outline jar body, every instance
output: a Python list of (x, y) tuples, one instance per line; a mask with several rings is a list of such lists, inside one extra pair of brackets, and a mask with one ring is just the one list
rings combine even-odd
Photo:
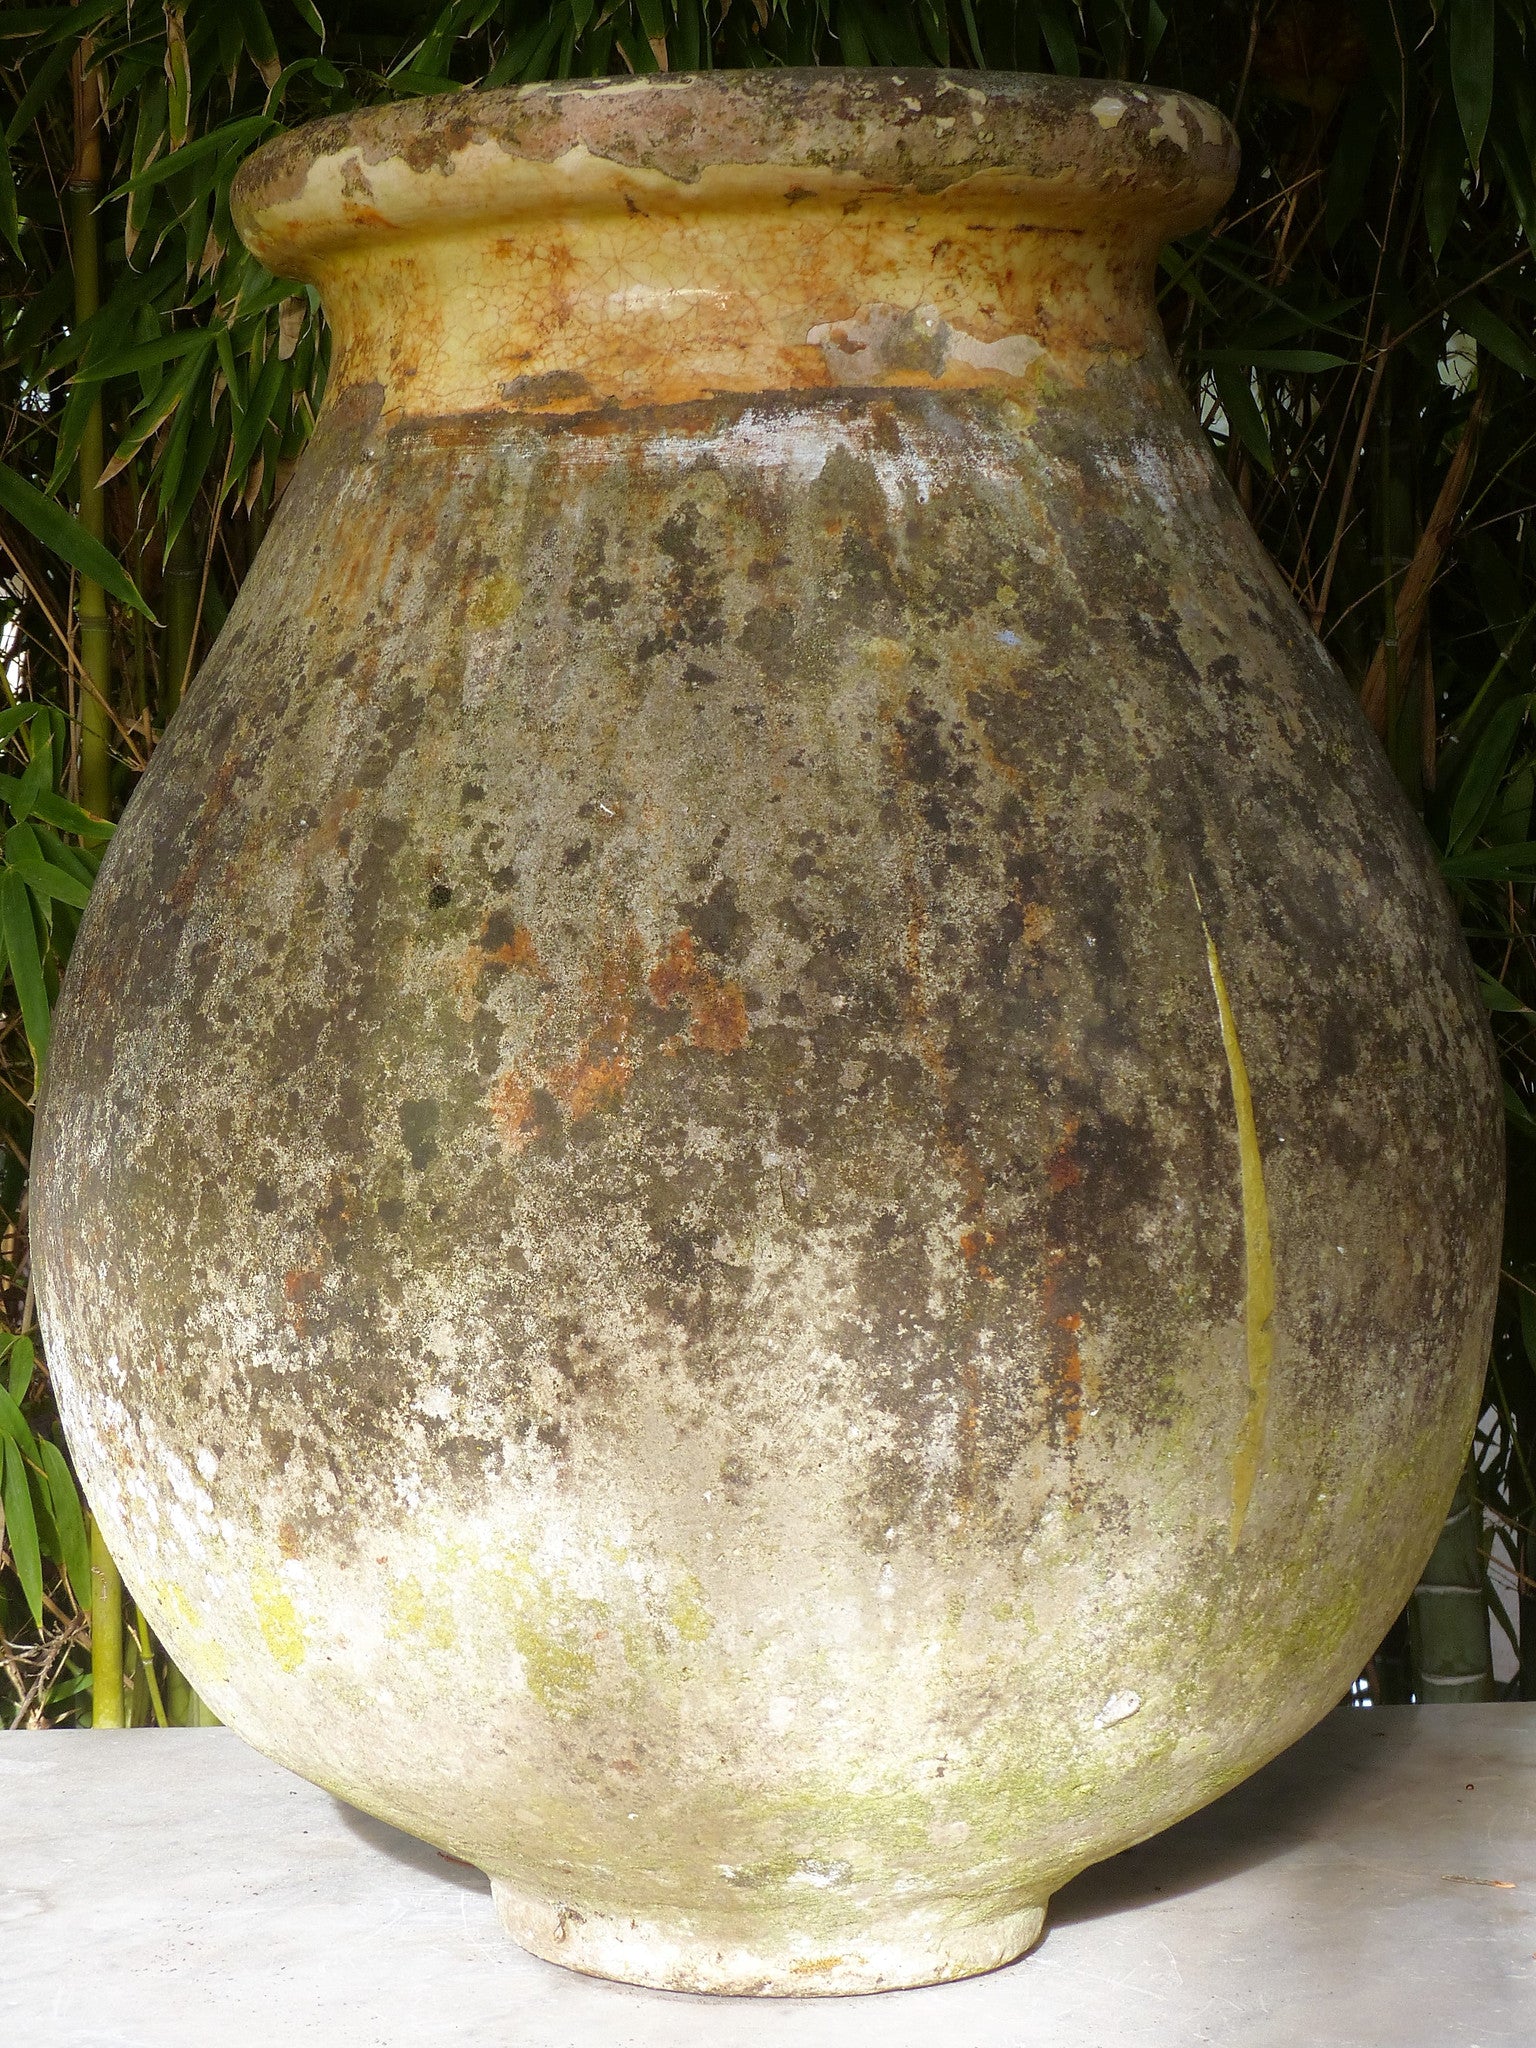
[(673, 1988), (837, 1992), (961, 1975), (1021, 1952), (1062, 1880), (1218, 1795), (1337, 1701), (1414, 1583), (1466, 1452), (1491, 1319), (1501, 1194), (1496, 1073), (1469, 966), (1426, 845), (1335, 671), (1298, 620), (1156, 354), (1018, 391), (806, 391), (582, 415), (382, 420), (359, 388), (325, 417), (216, 650), (151, 767), (103, 867), (62, 1001), (41, 1126), (37, 1236), (45, 1329), (72, 1448), (107, 1538), (157, 1631), (221, 1715), (284, 1764), (491, 1872), (510, 1931), (556, 1961)]

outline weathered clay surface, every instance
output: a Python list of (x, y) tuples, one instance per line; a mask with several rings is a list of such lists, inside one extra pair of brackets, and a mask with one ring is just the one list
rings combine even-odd
[[(1217, 1795), (1334, 1703), (1413, 1583), (1464, 1457), (1492, 1311), (1501, 1179), (1495, 1071), (1468, 964), (1426, 848), (1355, 708), (1260, 552), (1171, 379), (1146, 290), (1158, 235), (1218, 199), (1232, 156), (1216, 116), (1119, 88), (887, 75), (543, 89), (374, 114), (286, 141), (244, 176), (244, 231), (313, 276), (348, 324), (326, 415), (230, 623), (129, 810), (74, 952), (40, 1121), (36, 1239), (48, 1350), (92, 1506), (154, 1623), (219, 1712), (284, 1763), (488, 1869), (516, 1938), (573, 1966), (675, 1987), (834, 1992), (960, 1975), (1019, 1953), (1066, 1876)], [(435, 235), (426, 200), (489, 135), (537, 235), (503, 233), (484, 163), (474, 208)], [(970, 211), (935, 110), (960, 93), (991, 123), (995, 205)], [(406, 211), (327, 244), (325, 192), (352, 160)], [(662, 264), (629, 210), (636, 176), (695, 207)], [(580, 143), (593, 183), (568, 214), (551, 179)], [(877, 113), (901, 105), (910, 178)], [(1042, 162), (1055, 209), (1078, 233), (1039, 227)], [(869, 210), (864, 257), (834, 230)], [(712, 213), (734, 163), (756, 181)]]

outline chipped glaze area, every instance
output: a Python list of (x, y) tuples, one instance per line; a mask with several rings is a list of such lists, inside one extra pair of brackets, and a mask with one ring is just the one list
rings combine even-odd
[[(287, 1765), (490, 1871), (509, 1931), (572, 1967), (680, 1989), (840, 1993), (967, 1974), (1022, 1952), (1067, 1876), (1217, 1796), (1334, 1703), (1413, 1584), (1465, 1455), (1492, 1314), (1502, 1189), (1496, 1072), (1469, 965), (1425, 843), (1357, 712), (1216, 473), (1135, 290), (1140, 347), (1054, 344), (983, 386), (945, 382), (955, 321), (929, 288), (895, 298), (854, 274), (834, 307), (811, 245), (799, 317), (866, 352), (869, 376), (657, 402), (412, 410), (384, 377), (341, 377), (230, 622), (135, 796), (85, 917), (62, 1001), (39, 1125), (34, 1236), (44, 1328), (73, 1451), (107, 1538), (156, 1627), (222, 1716)], [(424, 333), (453, 327), (442, 256), (414, 309)], [(1099, 85), (1062, 104), (1111, 142)], [(1272, 1297), (1256, 1295), (1259, 1204)]]

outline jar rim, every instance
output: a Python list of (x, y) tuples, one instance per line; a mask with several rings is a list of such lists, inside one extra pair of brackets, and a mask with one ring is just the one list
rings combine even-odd
[(720, 204), (721, 172), (756, 173), (758, 184), (791, 174), (789, 197), (897, 190), (933, 198), (981, 192), (1055, 216), (1139, 224), (1165, 238), (1210, 219), (1235, 182), (1239, 152), (1233, 128), (1218, 110), (1182, 92), (1129, 83), (1016, 72), (831, 67), (612, 76), (420, 98), (312, 121), (263, 145), (241, 166), (231, 194), (235, 224), (252, 252), (281, 275), (312, 275), (315, 258), (349, 245), (423, 230), (435, 232), (541, 209), (614, 202), (630, 173), (639, 188), (664, 186), (683, 204)]

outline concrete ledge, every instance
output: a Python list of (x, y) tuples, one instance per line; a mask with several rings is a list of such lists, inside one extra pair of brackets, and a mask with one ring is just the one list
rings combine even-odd
[(18, 1734), (0, 1737), (0, 2010), (5, 2040), (55, 2048), (558, 2048), (1248, 2048), (1528, 2048), (1536, 2038), (1536, 1705), (1341, 1711), (1248, 1784), (1191, 1821), (1081, 1877), (1054, 1901), (1044, 1942), (1022, 1963), (960, 1984), (856, 1999), (758, 2002), (632, 1990), (576, 1975), (523, 1954), (500, 1930), (486, 1880), (269, 1764), (225, 1730)]

